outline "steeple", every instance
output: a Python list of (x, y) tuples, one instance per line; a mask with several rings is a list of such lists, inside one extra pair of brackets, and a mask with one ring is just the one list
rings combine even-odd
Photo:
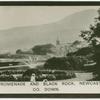
[(57, 35), (56, 45), (60, 45), (60, 41), (58, 36)]
[(57, 35), (56, 44), (56, 55), (57, 57), (61, 56), (61, 44), (58, 36)]

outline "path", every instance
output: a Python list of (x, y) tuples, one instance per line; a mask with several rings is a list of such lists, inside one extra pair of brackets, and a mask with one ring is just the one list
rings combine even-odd
[(90, 73), (74, 73), (76, 74), (76, 78), (68, 79), (68, 81), (84, 81), (92, 79), (94, 77), (92, 72)]

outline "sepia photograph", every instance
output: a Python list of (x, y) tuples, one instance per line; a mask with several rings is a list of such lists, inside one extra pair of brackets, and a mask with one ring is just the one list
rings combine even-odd
[(33, 81), (42, 81), (44, 80), (51, 81), (100, 81), (100, 33), (99, 35), (100, 27), (100, 6), (0, 6), (0, 81), (15, 81), (13, 82), (22, 81), (28, 82)]
[(81, 3), (77, 2), (66, 2), (65, 4), (61, 2), (57, 3), (49, 2), (40, 3), (36, 2), (32, 2), (20, 3), (16, 4), (16, 2), (6, 4), (2, 2), (0, 4), (0, 97), (17, 97), (15, 98), (22, 97), (37, 97), (42, 98), (57, 97), (64, 98), (72, 97), (72, 98), (76, 97), (80, 98), (81, 97), (100, 97), (100, 1), (97, 5), (94, 1), (89, 4), (85, 2)]

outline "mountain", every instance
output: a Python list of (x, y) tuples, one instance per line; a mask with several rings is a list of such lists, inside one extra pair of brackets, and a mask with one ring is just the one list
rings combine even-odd
[(94, 17), (97, 15), (97, 11), (92, 9), (88, 9), (90, 10), (86, 10), (79, 12), (75, 13), (71, 15), (67, 16), (63, 19), (59, 21), (52, 23), (45, 24), (41, 25), (34, 26), (16, 27), (9, 29), (4, 30), (0, 30), (0, 50), (8, 50), (13, 51), (20, 48), (21, 49), (30, 48), (34, 46), (34, 45), (41, 44), (51, 43), (55, 43), (58, 35), (59, 37), (59, 39), (63, 42), (71, 42), (75, 40), (78, 40), (79, 38), (80, 31), (85, 29), (89, 27), (90, 24), (94, 21)]

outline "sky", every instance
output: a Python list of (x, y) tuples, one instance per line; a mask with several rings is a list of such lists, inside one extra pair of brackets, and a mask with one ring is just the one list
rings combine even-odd
[(26, 26), (37, 25), (50, 23), (63, 19), (63, 18), (76, 12), (77, 12), (88, 9), (97, 9), (100, 7), (98, 6), (85, 6), (87, 7), (83, 6), (59, 6), (61, 7), (57, 6), (0, 6), (0, 30), (5, 29), (11, 28), (14, 27)]
[[(78, 12), (91, 9), (95, 9), (98, 10), (99, 6), (0, 6), (0, 30), (4, 30), (15, 27), (26, 26), (31, 26), (35, 25), (34, 26), (38, 25), (47, 24), (59, 21), (68, 16)], [(9, 49), (10, 51), (15, 50), (19, 47), (19, 48), (22, 47), (27, 46), (25, 45), (31, 46), (29, 45), (33, 43), (33, 42), (31, 43), (27, 41), (23, 39), (23, 42), (20, 36), (18, 37), (16, 36), (16, 41), (19, 43), (18, 46), (16, 46), (13, 40), (13, 36), (5, 36), (4, 34), (0, 34), (0, 52), (6, 52), (6, 48), (8, 53)], [(43, 41), (41, 37), (39, 35), (40, 40)], [(34, 38), (31, 37), (33, 36), (29, 37), (32, 38), (30, 41)], [(26, 41), (23, 45), (22, 43), (25, 41)], [(19, 41), (20, 38), (21, 41)], [(26, 44), (25, 44), (26, 42), (28, 43)], [(6, 40), (3, 39), (5, 38)], [(10, 48), (9, 46), (10, 44)], [(18, 38), (18, 41), (17, 39)], [(10, 41), (12, 42), (9, 42)]]

